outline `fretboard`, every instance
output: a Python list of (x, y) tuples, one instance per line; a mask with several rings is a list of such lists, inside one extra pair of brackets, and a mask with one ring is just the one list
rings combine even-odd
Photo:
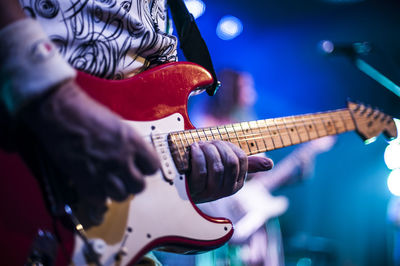
[(237, 123), (226, 125), (182, 131), (170, 133), (169, 138), (170, 147), (179, 171), (184, 173), (188, 168), (188, 153), (190, 145), (195, 142), (202, 141), (221, 140), (230, 142), (239, 146), (247, 155), (251, 155), (269, 151), (309, 141), (329, 135), (336, 135), (345, 132), (355, 130), (355, 125), (351, 114), (348, 109), (342, 109), (333, 111), (271, 119)]

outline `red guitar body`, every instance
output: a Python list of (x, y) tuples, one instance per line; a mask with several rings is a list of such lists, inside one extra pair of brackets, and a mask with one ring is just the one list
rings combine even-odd
[[(162, 119), (173, 114), (179, 114), (184, 119), (184, 130), (193, 128), (187, 113), (187, 101), (190, 93), (195, 90), (212, 84), (213, 80), (211, 76), (207, 71), (195, 64), (182, 62), (166, 64), (150, 70), (126, 80), (116, 81), (99, 79), (80, 72), (77, 79), (78, 84), (93, 98), (118, 114), (125, 120), (134, 121), (149, 121)], [(0, 210), (1, 214), (0, 223), (0, 233), (2, 237), (0, 249), (0, 259), (3, 265), (23, 265), (26, 261), (33, 241), (39, 229), (54, 232), (53, 221), (45, 207), (39, 185), (25, 164), (17, 154), (10, 154), (0, 151), (0, 194), (1, 199)], [(156, 247), (168, 244), (186, 245), (203, 250), (219, 246), (228, 241), (234, 231), (230, 227), (225, 234), (212, 240), (201, 240), (175, 235), (166, 235), (152, 240), (144, 244), (127, 262), (131, 263), (137, 261), (143, 254)], [(58, 250), (57, 265), (69, 264), (75, 250), (76, 236), (58, 223), (62, 244)], [(228, 220), (210, 218), (203, 214), (190, 202), (190, 204), (202, 218), (211, 223), (231, 224)], [(105, 264), (111, 264), (108, 260)]]

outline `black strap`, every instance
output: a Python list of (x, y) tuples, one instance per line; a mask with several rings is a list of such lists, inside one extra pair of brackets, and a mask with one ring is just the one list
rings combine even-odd
[(216, 92), (220, 85), (220, 83), (217, 78), (212, 62), (210, 54), (206, 44), (195, 22), (195, 20), (192, 14), (190, 14), (183, 0), (168, 0), (168, 4), (170, 8), (175, 27), (178, 33), (178, 37), (180, 42), (180, 46), (186, 59), (190, 61), (198, 64), (202, 66), (209, 71), (213, 78), (214, 78), (214, 82), (211, 86), (206, 88), (207, 92), (212, 97)]

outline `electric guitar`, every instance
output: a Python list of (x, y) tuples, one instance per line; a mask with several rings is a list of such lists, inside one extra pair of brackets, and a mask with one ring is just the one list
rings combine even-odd
[[(213, 249), (222, 245), (229, 240), (233, 233), (232, 223), (227, 219), (210, 217), (201, 212), (193, 203), (188, 192), (185, 173), (189, 170), (189, 146), (196, 141), (205, 141), (215, 139), (229, 141), (241, 147), (249, 155), (265, 152), (327, 136), (355, 130), (365, 140), (373, 138), (383, 132), (389, 138), (398, 137), (394, 121), (391, 117), (363, 105), (349, 103), (347, 108), (328, 112), (238, 123), (216, 127), (195, 129), (189, 119), (187, 111), (187, 100), (191, 93), (195, 93), (214, 82), (211, 75), (204, 69), (196, 64), (182, 62), (165, 64), (128, 79), (119, 81), (100, 79), (80, 72), (76, 81), (89, 95), (121, 116), (143, 136), (144, 140), (152, 144), (160, 156), (161, 168), (156, 174), (145, 178), (146, 186), (145, 190), (120, 203), (110, 202), (104, 221), (101, 225), (85, 231), (72, 219), (75, 230), (66, 229), (57, 222), (53, 221), (44, 206), (38, 185), (21, 159), (16, 155), (0, 153), (0, 171), (1, 177), (0, 192), (2, 196), (0, 230), (3, 240), (0, 251), (0, 259), (8, 265), (23, 265), (31, 249), (32, 240), (39, 229), (54, 232), (61, 241), (56, 262), (60, 265), (72, 263), (76, 265), (92, 264), (105, 265), (123, 265), (136, 263), (146, 252), (156, 248), (173, 252), (195, 252)], [(70, 210), (66, 207), (66, 213), (70, 215)]]

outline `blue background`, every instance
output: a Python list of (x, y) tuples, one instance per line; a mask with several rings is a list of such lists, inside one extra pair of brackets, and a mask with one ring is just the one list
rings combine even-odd
[[(400, 117), (400, 99), (357, 69), (348, 58), (341, 56), (326, 56), (319, 51), (318, 44), (322, 39), (342, 43), (349, 43), (357, 41), (369, 41), (372, 45), (372, 52), (366, 59), (395, 81), (400, 81), (398, 74), (400, 59), (400, 1), (363, 1), (352, 3), (337, 3), (307, 0), (266, 0), (262, 1), (224, 0), (206, 1), (206, 12), (196, 21), (209, 47), (216, 69), (230, 67), (252, 73), (259, 96), (255, 109), (259, 118), (269, 118), (337, 109), (345, 107), (348, 98), (376, 106), (393, 116)], [(286, 195), (290, 198), (290, 209), (280, 218), (284, 238), (288, 265), (302, 257), (310, 257), (321, 263), (325, 260), (333, 265), (392, 265), (393, 227), (387, 221), (387, 205), (391, 197), (386, 184), (387, 177), (390, 172), (385, 165), (382, 155), (387, 144), (382, 135), (376, 142), (366, 146), (355, 133), (345, 133), (339, 137), (333, 149), (317, 158), (315, 171), (311, 179), (301, 184), (282, 189), (276, 193)], [(238, 17), (243, 22), (243, 33), (233, 40), (225, 41), (218, 38), (215, 31), (219, 19), (227, 14)], [(287, 148), (269, 153), (276, 162), (294, 148)], [(303, 236), (301, 245), (305, 250), (300, 251), (293, 246), (294, 236)], [(191, 100), (190, 105), (195, 108), (200, 108), (204, 95)]]

